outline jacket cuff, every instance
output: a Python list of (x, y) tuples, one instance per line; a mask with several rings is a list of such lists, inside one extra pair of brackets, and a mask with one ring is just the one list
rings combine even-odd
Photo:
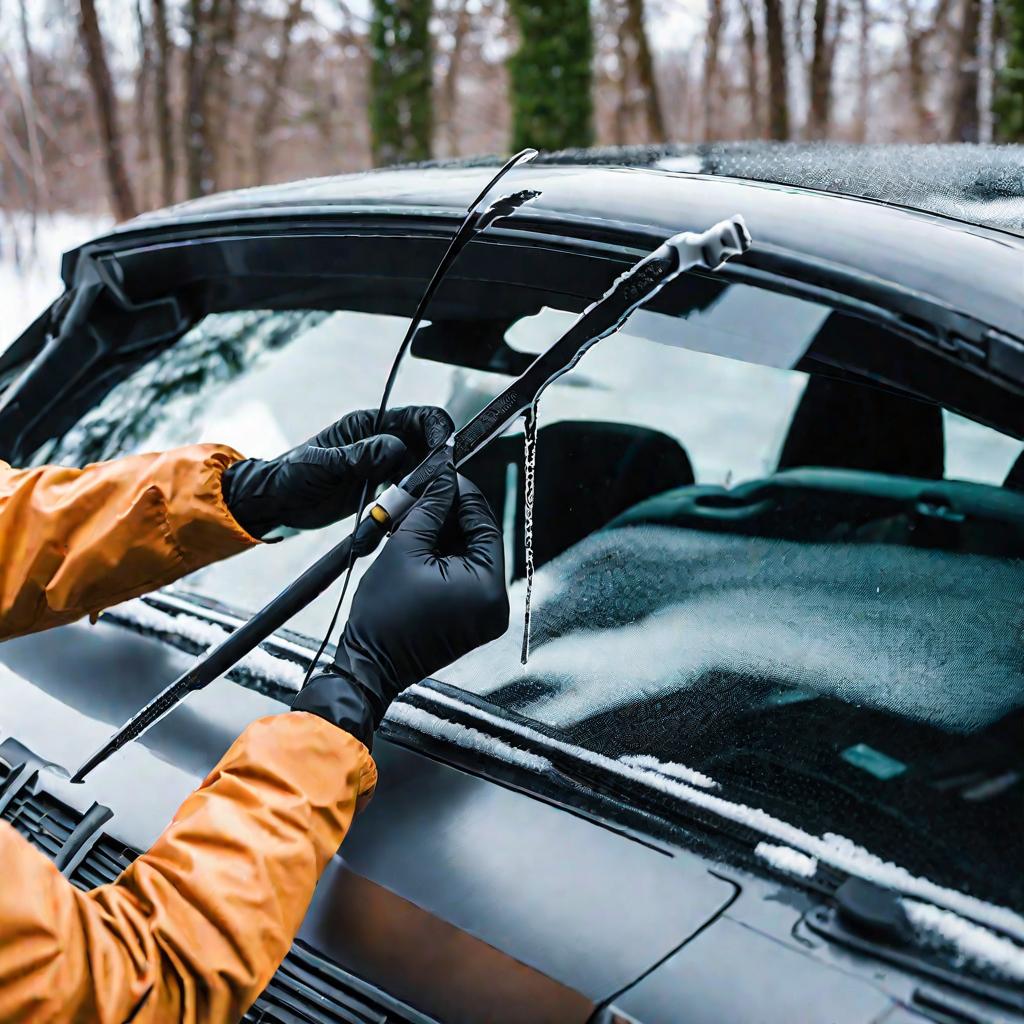
[(196, 444), (161, 453), (152, 469), (152, 475), (159, 483), (164, 494), (167, 524), (178, 551), (189, 572), (259, 544), (260, 540), (250, 534), (236, 521), (225, 501), (222, 486), (223, 473), (228, 467), (243, 459), (242, 455), (228, 446), (209, 444)]
[(354, 679), (335, 670), (316, 675), (298, 694), (291, 705), (293, 711), (302, 711), (318, 716), (348, 733), (371, 750), (376, 721), (371, 703), (365, 691)]

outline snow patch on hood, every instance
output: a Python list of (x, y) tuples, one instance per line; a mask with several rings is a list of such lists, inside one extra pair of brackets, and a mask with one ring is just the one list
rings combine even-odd
[(931, 905), (904, 898), (901, 903), (917, 935), (918, 941), (931, 946), (952, 946), (960, 963), (969, 963), (1012, 981), (1024, 984), (1024, 947), (1006, 939), (955, 914)]
[(718, 788), (718, 783), (707, 775), (681, 764), (673, 762), (662, 762), (653, 756), (644, 754), (629, 754), (620, 756), (619, 761), (628, 766), (651, 771), (692, 784), (699, 787), (709, 789)]
[[(725, 799), (707, 790), (719, 784), (698, 772), (699, 779), (684, 780), (685, 766), (661, 763), (645, 754), (633, 754), (617, 759), (554, 738), (528, 726), (488, 712), (419, 683), (405, 692), (456, 710), (498, 729), (527, 739), (533, 747), (564, 754), (765, 835), (786, 849), (785, 862), (790, 867), (796, 863), (792, 853), (824, 863), (852, 876), (858, 877), (982, 924), (1024, 942), (1024, 917), (1009, 908), (999, 906), (912, 874), (902, 866), (881, 859), (843, 835), (827, 832), (817, 837), (760, 809)], [(554, 767), (549, 758), (519, 748), (482, 731), (450, 721), (400, 700), (390, 707), (386, 719), (533, 771), (545, 771)], [(229, 631), (192, 615), (171, 615), (136, 599), (112, 609), (112, 616), (144, 631), (182, 637), (207, 647), (222, 640)], [(239, 663), (254, 675), (298, 687), (304, 671), (299, 665), (257, 649)], [(770, 862), (780, 847), (770, 843), (759, 844), (760, 855)]]
[(776, 845), (760, 841), (755, 848), (755, 855), (763, 859), (776, 869), (789, 874), (804, 878), (810, 878), (814, 876), (817, 870), (818, 862), (816, 858), (802, 853), (790, 847)]
[(526, 725), (505, 719), (421, 685), (415, 685), (407, 692), (459, 710), (508, 733), (521, 736), (540, 748), (562, 752), (634, 781), (698, 808), (751, 829), (845, 873), (950, 910), (1024, 941), (1024, 917), (1009, 908), (993, 904), (913, 874), (902, 866), (883, 860), (846, 837), (830, 832), (817, 836), (780, 819), (761, 809), (734, 802), (697, 787), (552, 738)]
[(518, 766), (541, 773), (552, 768), (551, 762), (546, 758), (512, 746), (486, 733), (445, 719), (419, 708), (403, 703), (393, 703), (385, 717), (390, 723), (403, 725), (422, 733)]

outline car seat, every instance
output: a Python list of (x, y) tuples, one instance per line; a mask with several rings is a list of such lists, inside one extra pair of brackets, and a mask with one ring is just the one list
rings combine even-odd
[[(538, 431), (534, 523), (534, 560), (538, 566), (554, 558), (631, 506), (665, 490), (693, 484), (694, 475), (687, 453), (674, 439), (659, 431), (620, 423), (593, 421), (564, 421), (544, 426)], [(498, 438), (462, 467), (462, 472), (481, 489), (500, 521), (511, 482), (509, 468), (515, 466), (512, 578), (525, 575), (525, 526), (522, 493), (524, 458), (522, 436)]]
[(811, 376), (791, 423), (778, 463), (778, 470), (812, 466), (858, 470), (894, 475), (940, 480), (944, 472), (944, 439), (942, 413), (940, 407), (875, 388), (820, 376)]

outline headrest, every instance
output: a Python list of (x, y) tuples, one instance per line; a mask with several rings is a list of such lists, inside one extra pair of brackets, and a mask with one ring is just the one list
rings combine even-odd
[[(662, 491), (693, 483), (694, 477), (687, 453), (674, 439), (658, 431), (626, 424), (597, 421), (563, 421), (543, 427), (538, 431), (535, 506), (535, 562), (540, 566), (636, 503)], [(514, 576), (523, 576), (525, 563), (522, 488), (524, 458), (522, 437), (499, 438), (463, 467), (463, 472), (480, 487), (500, 520), (505, 506), (509, 464), (516, 466)]]
[(942, 479), (944, 472), (944, 440), (942, 414), (940, 407), (874, 388), (812, 375), (794, 415), (778, 464), (779, 470), (807, 466), (833, 467), (931, 479)]

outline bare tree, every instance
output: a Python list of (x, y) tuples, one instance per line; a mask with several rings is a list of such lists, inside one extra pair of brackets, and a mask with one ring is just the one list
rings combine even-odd
[(186, 53), (184, 127), (186, 192), (191, 196), (206, 194), (218, 188), (218, 158), (223, 137), (224, 117), (227, 108), (225, 66), (228, 53), (234, 44), (239, 8), (239, 0), (189, 0), (187, 26), (189, 33), (189, 46)]
[(458, 156), (461, 148), (458, 115), (459, 78), (463, 59), (463, 52), (471, 21), (471, 16), (466, 0), (451, 0), (446, 11), (447, 30), (451, 43), (447, 56), (447, 66), (441, 88), (442, 115), (449, 156)]
[(807, 134), (810, 139), (821, 139), (828, 137), (831, 118), (833, 75), (836, 50), (846, 10), (843, 0), (815, 0), (813, 34), (813, 48), (809, 72), (809, 109)]
[(745, 89), (747, 97), (750, 134), (754, 137), (759, 137), (763, 131), (760, 54), (755, 4), (755, 0), (740, 0), (744, 18), (743, 27), (743, 37), (745, 56), (744, 72), (745, 76)]
[(19, 23), (25, 72), (25, 86), (19, 92), (26, 134), (30, 164), (30, 172), (27, 176), (30, 243), (31, 249), (34, 255), (36, 243), (37, 219), (42, 192), (44, 204), (48, 206), (45, 163), (41, 151), (36, 104), (37, 88), (36, 61), (29, 28), (26, 0), (19, 0)]
[(232, 79), (227, 73), (228, 59), (235, 48), (240, 10), (240, 0), (222, 0), (213, 12), (210, 37), (210, 48), (208, 52), (204, 96), (204, 121), (209, 127), (206, 133), (206, 143), (208, 150), (206, 159), (207, 173), (212, 189), (221, 188), (221, 174), (224, 151), (228, 144), (231, 121), (229, 114), (232, 103)]
[(143, 8), (142, 0), (135, 0), (135, 10), (138, 64), (135, 70), (135, 101), (134, 108), (136, 141), (138, 146), (138, 174), (137, 178), (140, 202), (143, 208), (150, 206), (150, 165), (151, 157), (150, 144), (151, 136), (149, 112), (149, 86), (151, 77), (152, 57), (150, 34)]
[(210, 190), (208, 181), (204, 179), (204, 172), (207, 168), (206, 155), (208, 151), (208, 126), (206, 122), (205, 85), (210, 13), (203, 0), (188, 0), (187, 11), (187, 29), (190, 43), (186, 52), (183, 139), (185, 158), (185, 174), (186, 194), (191, 197), (198, 196)]
[(638, 98), (646, 123), (646, 142), (665, 143), (667, 136), (654, 68), (653, 59), (645, 25), (645, 0), (625, 0), (625, 16), (622, 22), (623, 53), (627, 56), (630, 67), (627, 72), (626, 82), (631, 76), (628, 71), (635, 71)]
[(931, 18), (926, 17), (916, 0), (902, 0), (902, 10), (907, 50), (907, 61), (906, 68), (911, 104), (917, 127), (916, 135), (919, 142), (934, 139), (935, 133), (934, 119), (928, 101), (929, 72), (927, 65), (929, 44), (938, 31), (947, 21), (951, 0), (938, 0)]
[(79, 24), (80, 39), (86, 55), (87, 71), (92, 90), (99, 127), (112, 210), (119, 221), (136, 216), (137, 209), (125, 165), (121, 133), (116, 111), (116, 101), (102, 36), (93, 0), (79, 0), (80, 17)]
[(155, 106), (157, 135), (160, 163), (160, 193), (164, 205), (174, 203), (175, 193), (175, 153), (171, 109), (171, 50), (168, 32), (165, 0), (151, 0), (152, 16), (152, 29), (155, 45), (154, 78), (153, 98)]
[(979, 94), (980, 72), (979, 50), (981, 15), (981, 0), (961, 0), (960, 30), (958, 37), (950, 132), (951, 142), (977, 142), (979, 138)]
[(723, 0), (709, 0), (708, 15), (705, 44), (705, 54), (703, 84), (703, 133), (705, 141), (710, 141), (719, 137), (720, 126), (718, 122), (722, 112), (721, 106), (717, 101), (721, 94), (719, 61), (722, 32), (724, 21), (724, 9)]
[(301, 17), (303, 0), (290, 0), (285, 15), (281, 20), (277, 48), (265, 79), (267, 83), (255, 122), (252, 153), (253, 178), (257, 184), (267, 180), (273, 153), (273, 135), (282, 94), (287, 78), (293, 32)]
[(862, 143), (866, 140), (870, 110), (871, 58), (871, 39), (872, 19), (868, 0), (858, 0), (857, 100), (854, 127), (854, 141)]
[(788, 140), (790, 131), (789, 115), (787, 51), (783, 20), (782, 0), (764, 0), (766, 45), (768, 58), (769, 98), (769, 110), (768, 119), (769, 137), (775, 140)]

